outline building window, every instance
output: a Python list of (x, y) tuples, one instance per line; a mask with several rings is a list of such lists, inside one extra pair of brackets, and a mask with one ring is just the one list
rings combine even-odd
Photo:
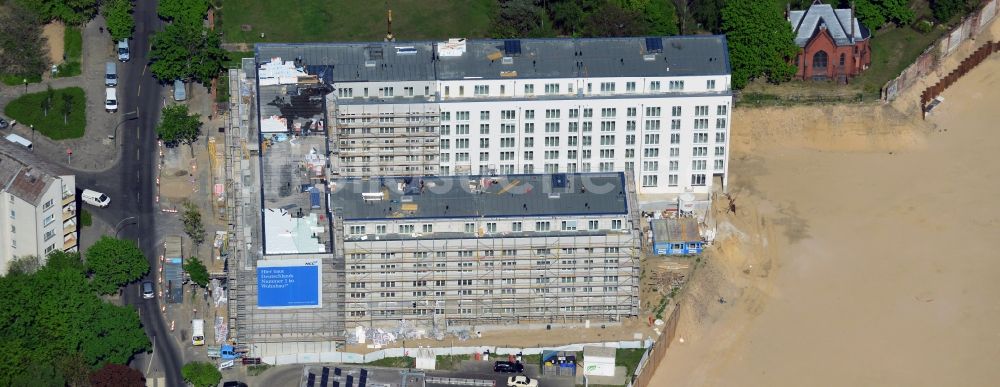
[(846, 55), (843, 53), (841, 53), (839, 59), (839, 64), (840, 66), (844, 66), (846, 62)]
[(591, 220), (589, 221), (588, 222), (588, 230), (598, 230), (599, 228), (599, 221), (595, 220)]
[(724, 132), (720, 132), (715, 134), (715, 142), (718, 143), (725, 143), (726, 139), (725, 138), (725, 134)]
[(715, 88), (715, 80), (707, 80), (706, 84), (706, 88), (709, 90), (714, 90)]
[(489, 86), (487, 85), (475, 85), (474, 88), (474, 94), (478, 96), (488, 95), (489, 93)]
[(650, 84), (650, 91), (659, 91), (660, 89), (660, 81), (651, 81)]
[(530, 95), (534, 94), (534, 85), (532, 84), (525, 84), (524, 87), (524, 93)]
[(717, 118), (716, 123), (716, 129), (726, 129), (726, 119), (724, 118)]
[(668, 186), (673, 187), (679, 186), (678, 185), (678, 175), (668, 175)]
[(691, 182), (692, 186), (705, 186), (706, 184), (706, 175), (704, 174), (693, 174), (691, 177)]
[(554, 84), (545, 84), (544, 88), (545, 92), (545, 94), (558, 94), (559, 92), (559, 84), (552, 83)]
[(698, 171), (702, 171), (706, 169), (707, 165), (707, 160), (692, 160), (692, 170)]
[(526, 120), (530, 120), (535, 118), (535, 111), (533, 110), (525, 110), (524, 113), (524, 117)]
[(512, 222), (511, 227), (512, 225), (512, 231), (515, 232), (521, 232), (522, 230), (522, 222)]
[(828, 62), (828, 54), (824, 51), (821, 50), (814, 54), (813, 59), (813, 67), (816, 69), (826, 69)]
[(422, 232), (425, 233), (433, 233), (433, 225), (431, 224), (423, 224), (422, 227)]
[(626, 85), (626, 92), (629, 93), (634, 93), (636, 90), (636, 83), (634, 82), (627, 82)]
[(672, 91), (683, 91), (684, 89), (684, 81), (669, 81), (669, 90)]
[(501, 113), (501, 120), (512, 120), (516, 119), (516, 111), (514, 110), (502, 110)]
[(715, 160), (714, 163), (714, 169), (717, 171), (722, 171), (724, 168), (724, 160)]
[(717, 115), (726, 115), (727, 113), (728, 108), (727, 105), (717, 105)]
[(464, 229), (466, 233), (471, 233), (475, 232), (475, 224), (473, 223), (465, 223), (464, 225)]
[(682, 107), (680, 106), (673, 106), (671, 110), (671, 113), (672, 117), (680, 117), (682, 113)]
[(615, 83), (613, 82), (601, 82), (600, 85), (600, 91), (603, 93), (611, 93), (615, 92)]
[(656, 187), (657, 185), (657, 180), (658, 176), (654, 175), (643, 175), (642, 180), (642, 186), (645, 187)]
[(43, 227), (46, 226), (47, 226), (53, 222), (54, 220), (54, 216), (55, 215), (51, 214), (47, 216), (46, 216), (43, 221)]

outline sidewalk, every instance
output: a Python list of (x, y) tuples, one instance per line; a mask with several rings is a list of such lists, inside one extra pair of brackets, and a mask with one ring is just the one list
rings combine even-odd
[[(116, 61), (111, 40), (107, 32), (101, 33), (100, 28), (104, 26), (104, 18), (99, 14), (83, 27), (82, 75), (65, 78), (51, 78), (51, 74), (45, 72), (42, 83), (13, 86), (0, 85), (0, 115), (4, 115), (1, 109), (11, 101), (25, 94), (45, 91), (48, 85), (55, 89), (71, 87), (82, 87), (87, 97), (86, 108), (87, 122), (84, 136), (76, 139), (60, 140), (52, 140), (39, 133), (35, 134), (32, 140), (35, 153), (43, 155), (47, 160), (76, 170), (98, 172), (111, 168), (117, 163), (119, 156), (114, 142), (107, 137), (113, 133), (124, 112), (110, 113), (105, 112), (103, 106), (104, 84), (103, 79), (105, 62)], [(7, 129), (28, 139), (32, 139), (32, 132), (29, 126), (18, 123), (13, 129)], [(118, 95), (119, 103), (131, 97), (123, 92), (123, 88), (119, 87)], [(72, 149), (72, 163), (67, 159), (67, 149)], [(119, 63), (119, 77), (122, 73), (122, 65)]]

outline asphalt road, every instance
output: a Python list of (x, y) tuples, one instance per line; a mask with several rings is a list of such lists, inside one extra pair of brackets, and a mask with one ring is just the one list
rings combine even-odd
[[(135, 3), (134, 13), (136, 30), (130, 43), (131, 61), (119, 65), (120, 112), (137, 112), (138, 118), (123, 123), (118, 131), (117, 142), (121, 148), (121, 159), (114, 168), (98, 173), (78, 173), (77, 187), (94, 189), (107, 194), (113, 199), (111, 205), (104, 209), (87, 209), (109, 224), (118, 226), (118, 238), (136, 240), (149, 261), (152, 270), (145, 280), (154, 280), (159, 252), (155, 223), (155, 219), (159, 212), (154, 204), (155, 186), (155, 168), (157, 160), (157, 140), (155, 132), (162, 103), (163, 87), (147, 70), (149, 45), (152, 33), (161, 28), (162, 23), (156, 15), (157, 1), (140, 1)], [(139, 282), (125, 288), (125, 302), (138, 308), (147, 336), (156, 341), (152, 367), (164, 375), (168, 386), (185, 386), (180, 374), (181, 356), (155, 300), (145, 300), (140, 297)], [(144, 371), (147, 366), (146, 356), (138, 356), (133, 366)]]

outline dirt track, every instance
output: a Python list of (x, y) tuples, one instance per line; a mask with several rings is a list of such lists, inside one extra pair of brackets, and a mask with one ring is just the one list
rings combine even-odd
[[(738, 109), (734, 111), (731, 190), (737, 198), (738, 215), (720, 218), (720, 241), (685, 293), (677, 343), (673, 344), (653, 379), (652, 386), (988, 386), (1000, 379), (1000, 369), (993, 364), (1000, 353), (1000, 336), (995, 333), (1000, 313), (994, 298), (1000, 291), (1000, 260), (996, 260), (996, 236), (1000, 234), (1000, 206), (992, 200), (1000, 186), (999, 146), (1000, 56), (994, 56), (945, 93), (946, 100), (926, 122), (920, 121), (910, 94), (892, 106), (856, 106)], [(715, 301), (721, 296), (729, 301), (724, 305)]]

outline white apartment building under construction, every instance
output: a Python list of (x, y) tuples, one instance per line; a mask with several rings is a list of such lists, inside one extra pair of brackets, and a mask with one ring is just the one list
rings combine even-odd
[(295, 83), (300, 78), (270, 69), (289, 66), (330, 86), (325, 106), (330, 129), (331, 174), (338, 176), (512, 174), (632, 171), (640, 194), (709, 193), (714, 185), (727, 183), (729, 134), (732, 102), (727, 44), (724, 36), (566, 39), (475, 40), (453, 39), (445, 42), (280, 44), (258, 44), (257, 57), (262, 63), (261, 84)]

